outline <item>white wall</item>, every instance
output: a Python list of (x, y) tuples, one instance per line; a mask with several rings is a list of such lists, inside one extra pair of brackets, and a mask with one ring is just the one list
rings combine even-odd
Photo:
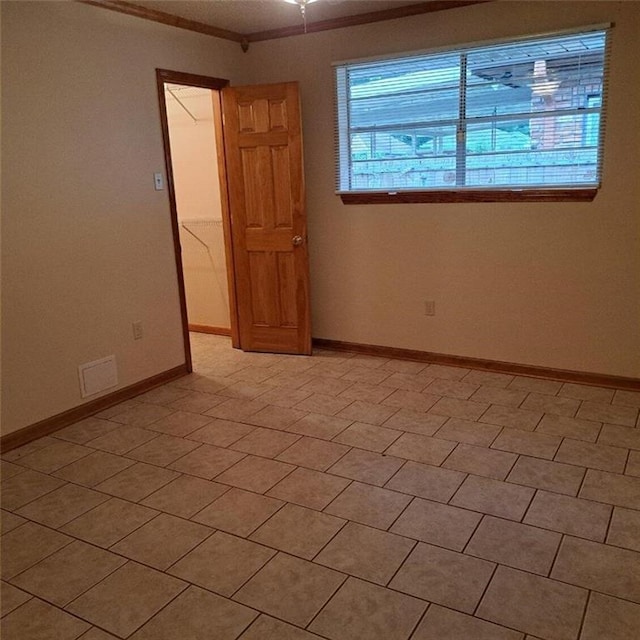
[[(640, 174), (640, 84), (634, 70), (640, 55), (640, 2), (492, 2), (404, 19), (252, 44), (248, 53), (254, 83), (299, 80), (301, 86), (311, 262), (311, 294), (314, 337), (398, 347), (550, 367), (635, 377), (640, 376)], [(334, 195), (333, 98), (332, 62), (504, 37), (541, 33), (611, 21), (616, 23), (613, 32), (609, 116), (605, 153), (603, 187), (593, 203), (532, 203), (378, 205), (346, 206)], [(424, 316), (424, 300), (436, 300), (436, 317)]]
[[(111, 354), (117, 356), (120, 388), (185, 363), (167, 190), (154, 192), (152, 173), (165, 170), (154, 69), (165, 68), (235, 80), (246, 59), (237, 44), (72, 2), (2, 2), (2, 152), (3, 174), (2, 213), (3, 234), (2, 343), (3, 384), (2, 434), (8, 433), (81, 404), (77, 365)], [(144, 339), (133, 341), (131, 322), (143, 322)]]
[[(211, 90), (191, 87), (174, 87), (173, 95), (167, 92), (166, 99), (174, 182), (181, 247), (187, 309), (189, 323), (218, 328), (230, 329), (229, 300), (225, 256), (220, 192), (212, 99)], [(185, 110), (180, 103), (190, 112), (191, 116)]]
[(167, 115), (169, 125), (174, 181), (179, 219), (221, 219), (221, 205), (212, 98), (212, 92), (205, 88), (172, 86), (175, 95), (194, 117), (195, 121), (184, 110), (171, 94), (166, 94)]

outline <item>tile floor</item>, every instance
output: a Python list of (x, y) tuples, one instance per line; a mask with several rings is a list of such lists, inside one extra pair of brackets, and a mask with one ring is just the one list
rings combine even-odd
[(138, 640), (312, 640), (638, 640), (640, 632), (640, 393), (320, 350), (307, 358), (232, 351), (226, 338), (196, 334), (192, 336), (196, 372), (2, 456), (2, 637), (11, 640), (134, 638)]

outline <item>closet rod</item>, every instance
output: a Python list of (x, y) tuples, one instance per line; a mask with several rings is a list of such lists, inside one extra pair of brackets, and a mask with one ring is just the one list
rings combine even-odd
[(167, 86), (165, 86), (166, 92), (167, 90), (170, 94), (178, 103), (191, 118), (192, 118), (193, 122), (197, 124), (198, 120), (175, 94), (173, 90)]

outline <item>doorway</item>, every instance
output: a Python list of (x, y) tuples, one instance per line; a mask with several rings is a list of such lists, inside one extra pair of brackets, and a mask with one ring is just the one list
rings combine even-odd
[(185, 85), (164, 83), (176, 205), (182, 256), (189, 331), (230, 336), (230, 319), (227, 272), (226, 268), (218, 164), (214, 125), (213, 90)]
[(237, 325), (228, 210), (227, 190), (221, 117), (220, 90), (228, 84), (227, 80), (167, 70), (156, 69), (156, 74), (165, 156), (167, 182), (171, 211), (183, 326), (183, 338), (188, 369), (192, 367), (190, 331), (231, 336), (232, 347), (238, 347)]
[[(227, 88), (227, 80), (156, 69), (157, 82), (175, 250), (187, 367), (191, 370), (191, 361), (181, 226), (191, 242), (198, 241), (205, 251), (207, 243), (186, 225), (181, 225), (178, 212), (175, 175), (167, 111), (167, 95), (171, 96), (189, 116), (195, 117), (177, 96), (178, 87), (208, 89), (211, 98), (220, 200), (220, 209), (227, 277), (231, 346), (244, 350), (307, 355), (311, 353), (311, 340), (308, 254), (299, 88), (296, 82)], [(210, 263), (215, 274), (215, 260)]]

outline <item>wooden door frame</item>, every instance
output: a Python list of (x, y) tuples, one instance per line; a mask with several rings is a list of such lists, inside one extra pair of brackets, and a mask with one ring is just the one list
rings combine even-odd
[(178, 280), (179, 295), (186, 362), (188, 370), (192, 372), (192, 363), (185, 290), (174, 179), (164, 83), (179, 84), (204, 88), (212, 90), (215, 139), (220, 189), (222, 221), (229, 296), (230, 323), (232, 347), (240, 348), (236, 286), (231, 229), (231, 224), (223, 136), (223, 128), (220, 91), (229, 84), (229, 80), (201, 75), (156, 68), (156, 77), (165, 162), (166, 181), (169, 200), (174, 250)]

